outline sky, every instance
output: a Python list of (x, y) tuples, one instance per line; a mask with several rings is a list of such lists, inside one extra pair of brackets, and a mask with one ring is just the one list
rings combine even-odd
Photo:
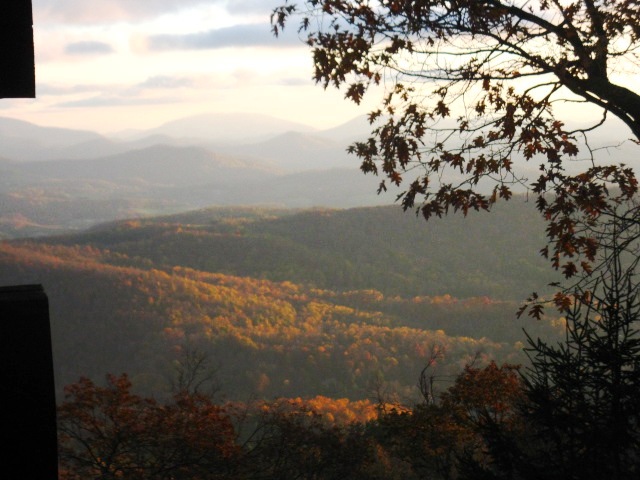
[(279, 0), (33, 0), (36, 67), (36, 99), (4, 99), (0, 101), (0, 115), (25, 120), (41, 125), (88, 129), (104, 133), (112, 133), (128, 129), (148, 129), (170, 120), (197, 114), (238, 112), (266, 114), (320, 128), (334, 127), (369, 111), (367, 104), (359, 107), (344, 99), (344, 94), (335, 90), (324, 90), (313, 82), (310, 52), (298, 36), (295, 28), (286, 29), (278, 40), (270, 32), (269, 17), (273, 8), (285, 2)]
[[(298, 36), (295, 22), (277, 39), (271, 34), (269, 18), (274, 7), (284, 4), (285, 0), (32, 0), (34, 13), (34, 37), (36, 60), (36, 99), (0, 99), (0, 116), (16, 118), (42, 125), (86, 129), (108, 134), (130, 129), (149, 129), (174, 119), (205, 113), (258, 113), (298, 122), (321, 129), (338, 126), (377, 107), (381, 97), (373, 91), (359, 107), (344, 98), (344, 93), (331, 88), (326, 90), (314, 83), (310, 50)], [(584, 120), (585, 116), (570, 105), (562, 115)]]

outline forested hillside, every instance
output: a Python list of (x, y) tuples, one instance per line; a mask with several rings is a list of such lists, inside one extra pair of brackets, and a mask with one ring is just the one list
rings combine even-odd
[[(423, 222), (389, 207), (351, 210), (277, 211), (250, 209), (213, 209), (179, 216), (117, 223), (74, 236), (0, 243), (0, 284), (42, 283), (50, 298), (57, 383), (60, 387), (84, 375), (100, 379), (105, 373), (129, 372), (138, 388), (160, 394), (168, 391), (174, 363), (185, 351), (205, 352), (213, 361), (223, 393), (230, 398), (322, 395), (355, 399), (369, 398), (382, 387), (407, 399), (416, 394), (416, 380), (435, 348), (439, 353), (435, 374), (445, 383), (472, 359), (521, 362), (522, 325), (537, 335), (552, 335), (561, 328), (561, 322), (536, 323), (514, 319), (521, 291), (527, 293), (527, 276), (539, 281), (544, 266), (535, 258), (519, 256), (534, 240), (528, 237), (528, 219), (501, 216), (505, 229), (498, 222), (486, 224), (482, 234), (473, 218), (464, 224), (454, 217), (425, 226)], [(478, 266), (467, 267), (463, 253), (478, 251)]]
[(467, 217), (456, 215), (427, 222), (409, 212), (404, 214), (395, 206), (341, 210), (321, 209), (297, 211), (248, 208), (212, 208), (184, 214), (117, 223), (95, 228), (84, 234), (45, 239), (44, 243), (91, 245), (124, 254), (145, 264), (164, 267), (183, 266), (205, 271), (309, 284), (317, 287), (341, 290), (375, 288), (386, 294), (409, 296), (420, 295), (489, 296), (506, 300), (522, 300), (530, 293), (557, 279), (537, 252), (545, 244), (541, 220), (531, 204), (520, 197), (507, 204), (497, 205), (493, 213), (472, 213)]

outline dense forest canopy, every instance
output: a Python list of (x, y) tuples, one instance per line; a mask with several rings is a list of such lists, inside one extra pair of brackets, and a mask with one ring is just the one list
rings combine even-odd
[(534, 289), (560, 278), (548, 270), (536, 253), (544, 244), (541, 222), (531, 204), (521, 197), (522, 201), (496, 206), (493, 216), (471, 215), (466, 219), (454, 217), (425, 224), (411, 215), (402, 215), (394, 206), (343, 210), (323, 209), (300, 211), (242, 208), (214, 208), (183, 214), (120, 223), (95, 228), (84, 233), (43, 239), (43, 243), (92, 245), (152, 263), (157, 267), (185, 266), (199, 270), (309, 284), (334, 290), (376, 289), (388, 295), (452, 295), (460, 298), (485, 295), (504, 300), (520, 301)]
[[(415, 384), (432, 345), (440, 345), (443, 355), (437, 372), (447, 382), (465, 362), (475, 358), (519, 361), (524, 321), (513, 318), (523, 294), (537, 282), (546, 281), (545, 263), (529, 252), (543, 239), (529, 234), (526, 204), (514, 203), (496, 214), (493, 227), (479, 220), (449, 218), (428, 225), (391, 207), (338, 210), (287, 211), (252, 209), (208, 209), (179, 215), (119, 222), (74, 235), (0, 243), (0, 283), (43, 283), (50, 299), (56, 374), (59, 389), (83, 375), (97, 380), (107, 373), (129, 373), (138, 389), (147, 393), (166, 394), (172, 362), (186, 349), (196, 348), (209, 354), (217, 366), (222, 391), (229, 399), (244, 399), (253, 394), (264, 396), (324, 396), (369, 399), (376, 382), (406, 398), (417, 395)], [(553, 336), (559, 332), (563, 323), (555, 318), (529, 326), (536, 335)], [(471, 269), (467, 257), (471, 241), (482, 263)], [(514, 271), (508, 282), (498, 273), (505, 268)], [(391, 224), (393, 232), (405, 232), (396, 237), (384, 232)], [(405, 252), (396, 254), (402, 244)]]

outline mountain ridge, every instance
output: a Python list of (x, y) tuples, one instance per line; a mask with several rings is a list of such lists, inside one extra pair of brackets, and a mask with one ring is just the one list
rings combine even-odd
[[(500, 217), (476, 236), (484, 218), (451, 218), (428, 224), (388, 206), (345, 210), (323, 209), (284, 211), (234, 207), (113, 223), (80, 234), (0, 243), (0, 284), (40, 283), (45, 287), (50, 303), (56, 379), (59, 393), (64, 385), (85, 376), (98, 380), (107, 373), (129, 373), (137, 386), (156, 395), (171, 394), (166, 380), (181, 352), (197, 350), (211, 357), (227, 398), (324, 395), (339, 398), (368, 398), (372, 381), (384, 381), (386, 387), (409, 399), (432, 346), (437, 345), (444, 352), (437, 365), (438, 375), (455, 375), (467, 361), (521, 362), (522, 326), (534, 335), (557, 333), (557, 321), (528, 322), (514, 317), (518, 304), (514, 287), (528, 288), (521, 280), (539, 282), (544, 268), (529, 263), (533, 250), (526, 225), (530, 217), (511, 215)], [(469, 251), (476, 251), (485, 264), (474, 268), (466, 263)], [(427, 279), (428, 290), (404, 288)], [(509, 299), (491, 295), (503, 289), (510, 290)], [(521, 259), (517, 247), (527, 251), (529, 256)], [(520, 269), (520, 282), (513, 275), (515, 266)], [(439, 248), (445, 248), (451, 253), (446, 257)], [(512, 238), (508, 241), (500, 241), (500, 235)]]

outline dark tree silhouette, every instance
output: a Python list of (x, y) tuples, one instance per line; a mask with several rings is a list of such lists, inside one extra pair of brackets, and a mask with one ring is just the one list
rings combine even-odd
[(560, 479), (634, 479), (640, 474), (640, 331), (640, 284), (637, 273), (639, 227), (635, 207), (625, 206), (621, 214), (614, 208), (609, 213), (613, 216), (596, 235), (602, 252), (597, 274), (582, 279), (571, 289), (566, 289), (556, 299), (566, 318), (566, 337), (557, 344), (529, 337), (526, 351), (531, 361), (523, 373), (522, 396), (515, 412), (522, 428), (510, 429), (488, 423), (480, 426), (479, 431), (495, 464), (502, 467), (491, 472), (493, 476), (478, 476), (478, 472), (488, 473), (472, 458), (466, 457), (467, 478)]
[(525, 418), (529, 418), (546, 441), (544, 448), (534, 451), (538, 464), (553, 462), (553, 469), (563, 473), (559, 478), (606, 478), (619, 479), (636, 478), (640, 473), (640, 332), (640, 283), (637, 276), (637, 245), (630, 249), (629, 238), (638, 236), (637, 216), (633, 214), (631, 218), (619, 217), (610, 223), (604, 234), (609, 243), (602, 248), (605, 254), (601, 271), (587, 286), (581, 284), (570, 294), (566, 295), (565, 313), (567, 322), (566, 337), (563, 343), (554, 346), (538, 340), (529, 339), (528, 351), (532, 364), (526, 377), (529, 404), (525, 410)]

